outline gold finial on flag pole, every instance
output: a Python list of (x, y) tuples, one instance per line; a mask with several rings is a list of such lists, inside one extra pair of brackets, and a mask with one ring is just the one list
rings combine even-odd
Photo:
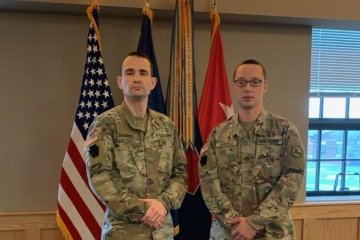
[(149, 17), (151, 24), (152, 24), (153, 17), (153, 13), (149, 6), (150, 5), (149, 0), (145, 0), (145, 5), (143, 9), (143, 14)]
[(216, 13), (217, 15), (217, 0), (212, 0), (212, 4), (213, 2), (212, 7), (212, 11), (210, 13), (210, 18), (211, 20)]
[(97, 0), (92, 0), (91, 3), (91, 4), (87, 9), (86, 11), (89, 19), (92, 24), (97, 35), (98, 40), (100, 49), (101, 52), (102, 50), (102, 46), (100, 36), (100, 32), (97, 24), (92, 14), (92, 12), (95, 8), (98, 12), (100, 8), (99, 1)]
[(211, 20), (215, 19), (212, 22), (211, 38), (213, 39), (215, 32), (216, 28), (220, 25), (220, 18), (219, 14), (217, 10), (217, 4), (216, 0), (213, 0), (213, 8), (210, 14), (210, 18)]

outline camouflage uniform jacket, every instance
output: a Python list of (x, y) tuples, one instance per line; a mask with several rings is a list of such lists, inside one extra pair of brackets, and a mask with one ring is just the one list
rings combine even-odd
[(90, 128), (85, 149), (87, 172), (92, 190), (106, 205), (106, 213), (102, 233), (104, 239), (151, 239), (158, 240), (173, 239), (173, 229), (171, 216), (169, 211), (160, 230), (151, 229), (140, 221), (148, 209), (147, 203), (138, 199), (154, 198), (163, 203), (167, 210), (179, 208), (185, 195), (186, 177), (186, 160), (181, 142), (175, 130), (173, 122), (165, 115), (148, 109), (148, 119), (134, 117), (125, 103), (105, 112), (96, 118)]
[(295, 201), (302, 184), (305, 163), (304, 150), (298, 131), (291, 122), (279, 116), (263, 110), (248, 134), (243, 128), (237, 117), (233, 117), (215, 127), (210, 134), (207, 142), (202, 151), (199, 167), (202, 194), (206, 204), (212, 213), (216, 215), (221, 224), (230, 232), (232, 226), (225, 221), (229, 218), (241, 216), (246, 217), (248, 223), (258, 231), (256, 239), (294, 239), (294, 227), (288, 211)]

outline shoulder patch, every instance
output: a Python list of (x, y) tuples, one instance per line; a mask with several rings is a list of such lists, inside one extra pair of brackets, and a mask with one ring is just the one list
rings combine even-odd
[(303, 151), (301, 147), (299, 146), (293, 146), (291, 150), (292, 150), (292, 154), (296, 157), (301, 157), (303, 155)]
[(87, 147), (91, 144), (98, 140), (98, 137), (96, 132), (93, 133), (89, 136), (87, 138), (85, 142), (84, 141), (84, 146)]
[(89, 152), (91, 156), (91, 157), (95, 158), (99, 156), (99, 148), (96, 144), (91, 146), (90, 145)]
[(207, 163), (207, 156), (205, 155), (201, 157), (200, 162), (201, 166), (205, 166)]

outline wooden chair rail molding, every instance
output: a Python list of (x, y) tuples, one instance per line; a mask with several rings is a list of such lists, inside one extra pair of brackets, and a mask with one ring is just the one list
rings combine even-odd
[(293, 219), (315, 219), (330, 218), (328, 219), (335, 218), (344, 218), (355, 217), (360, 218), (360, 201), (336, 201), (332, 202), (311, 202), (297, 203), (290, 209), (290, 213)]
[[(295, 204), (290, 211), (290, 213), (295, 223), (297, 240), (360, 240), (360, 201), (356, 202), (308, 202)], [(64, 240), (64, 239), (56, 223), (56, 216), (55, 211), (35, 211), (33, 212), (0, 212), (0, 239), (9, 240)]]

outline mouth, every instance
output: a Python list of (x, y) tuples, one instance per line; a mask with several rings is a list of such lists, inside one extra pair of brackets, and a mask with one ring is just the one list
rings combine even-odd
[(250, 96), (245, 96), (241, 98), (246, 101), (249, 101), (254, 98)]
[(133, 85), (131, 88), (131, 89), (136, 90), (141, 90), (144, 88), (140, 85)]

